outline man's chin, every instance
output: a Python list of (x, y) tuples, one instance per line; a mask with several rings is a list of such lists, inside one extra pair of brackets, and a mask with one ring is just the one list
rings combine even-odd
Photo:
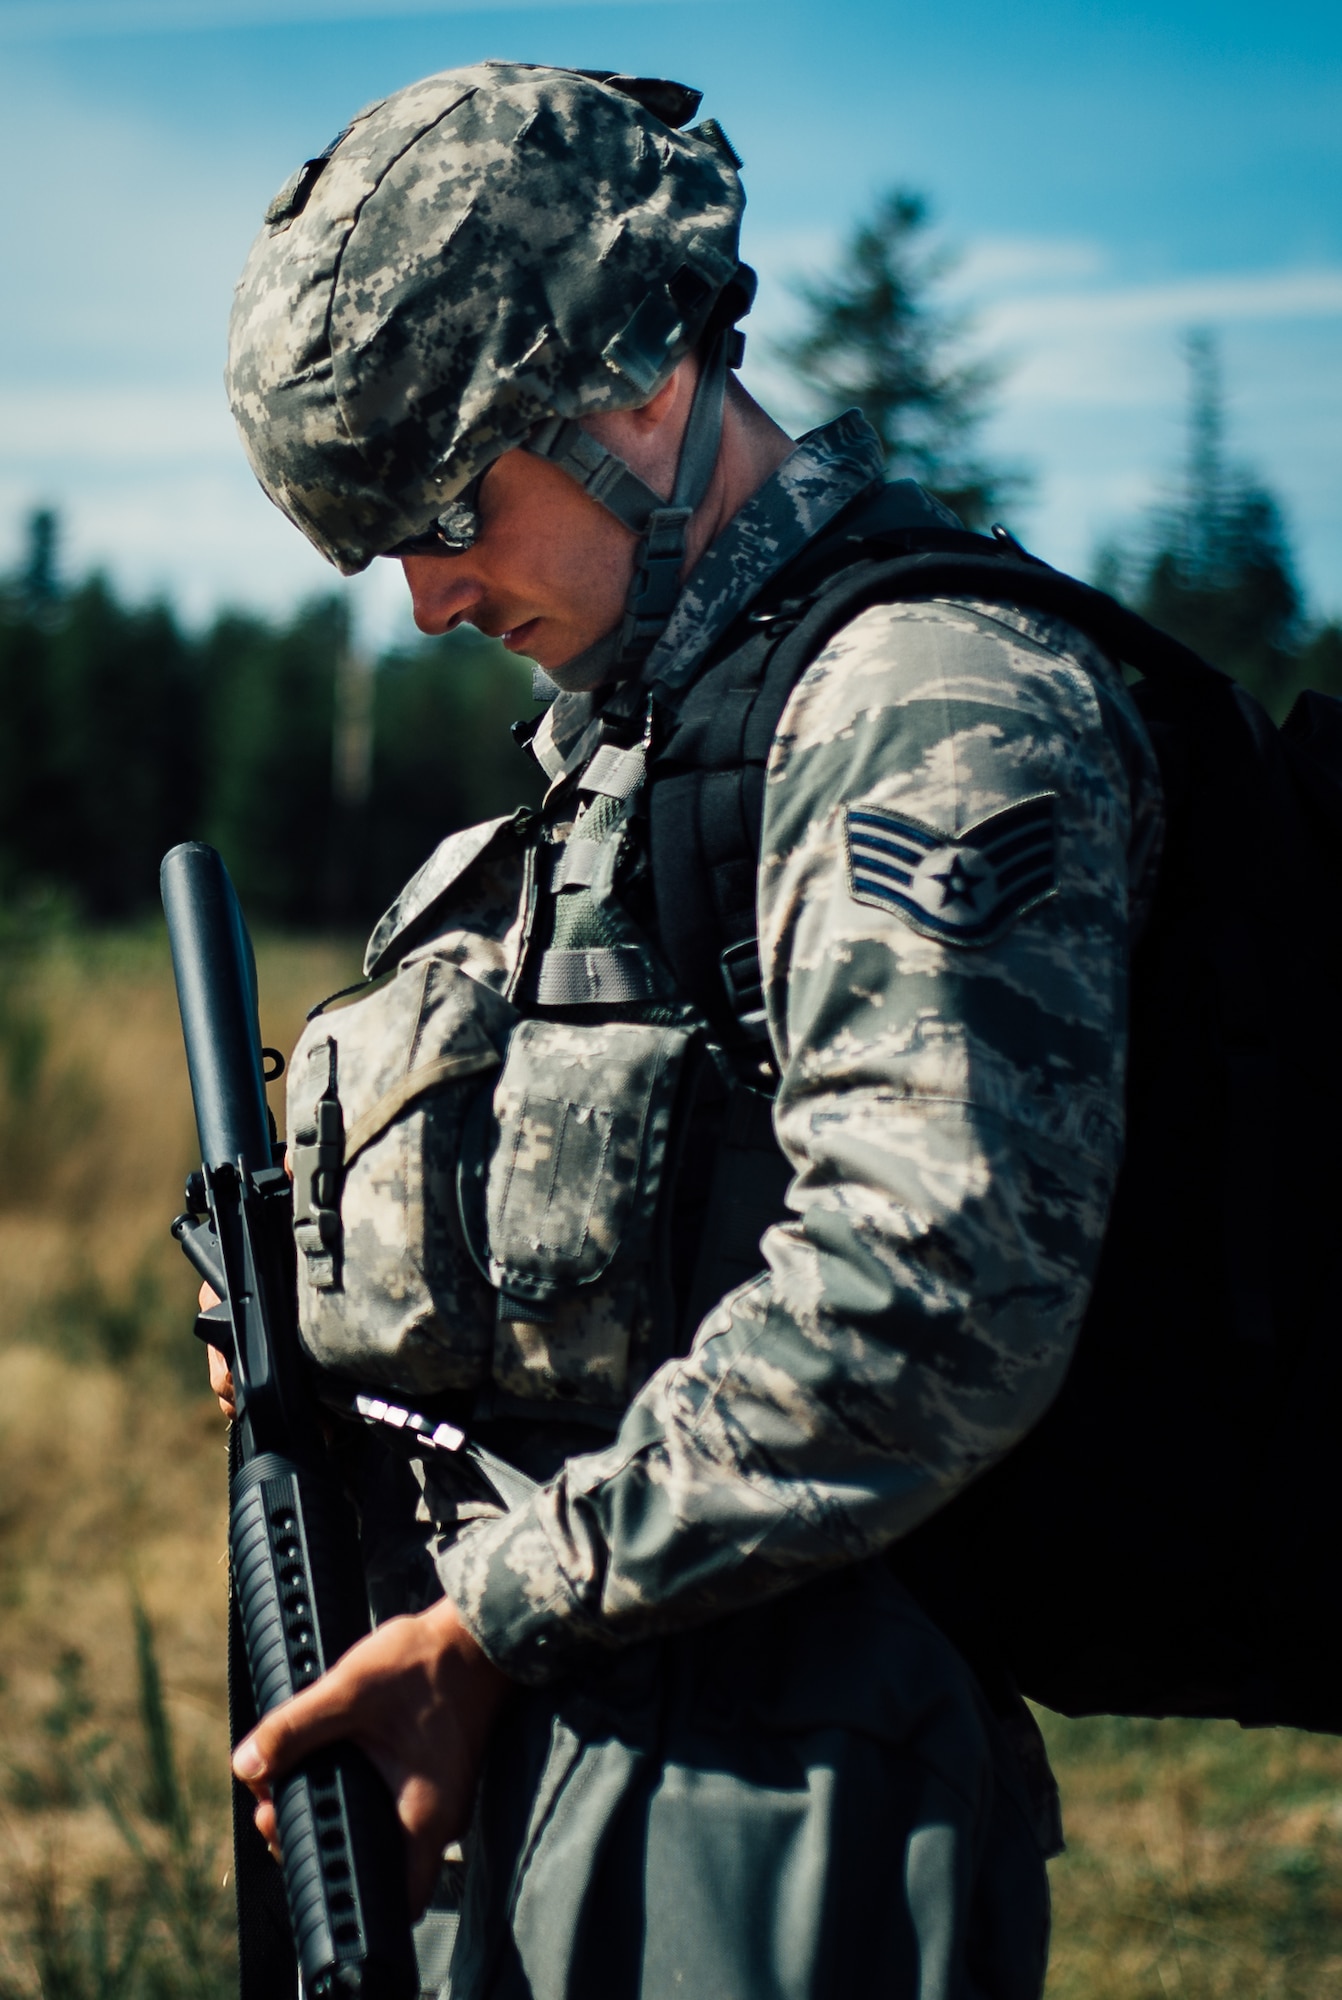
[(584, 650), (558, 665), (541, 667), (540, 671), (562, 692), (585, 692), (594, 690), (617, 678), (616, 663), (619, 651), (620, 628), (616, 627)]

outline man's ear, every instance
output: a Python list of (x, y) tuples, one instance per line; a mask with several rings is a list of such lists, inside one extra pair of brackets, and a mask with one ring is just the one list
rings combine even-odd
[(641, 406), (593, 414), (580, 420), (586, 429), (657, 491), (668, 497), (673, 490), (681, 440), (693, 399), (699, 368), (697, 357), (685, 356), (655, 395)]
[(627, 412), (642, 434), (653, 434), (692, 398), (699, 370), (698, 358), (687, 354), (672, 372), (668, 379), (647, 403)]

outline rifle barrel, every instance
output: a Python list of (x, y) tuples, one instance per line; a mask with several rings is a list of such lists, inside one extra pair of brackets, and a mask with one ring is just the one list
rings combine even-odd
[(205, 843), (188, 842), (171, 849), (161, 864), (161, 884), (203, 1164), (211, 1168), (242, 1163), (254, 1173), (271, 1165), (271, 1137), (264, 1091), (254, 958), (238, 900), (220, 855)]

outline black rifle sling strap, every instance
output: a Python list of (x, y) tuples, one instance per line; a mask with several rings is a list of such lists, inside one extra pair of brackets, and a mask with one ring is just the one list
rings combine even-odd
[[(254, 1795), (235, 1778), (231, 1778), (235, 1902), (237, 1915), (239, 2000), (294, 2000), (299, 1991), (297, 1962), (281, 1870), (273, 1861), (254, 1827)], [(258, 1722), (237, 1599), (230, 1570), (228, 1652), (228, 1695), (230, 1746), (235, 1747)], [(239, 1463), (238, 1430), (230, 1427), (229, 1468), (230, 1485)]]

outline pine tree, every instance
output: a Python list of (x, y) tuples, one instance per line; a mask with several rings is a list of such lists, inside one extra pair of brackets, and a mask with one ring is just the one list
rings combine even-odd
[(60, 527), (58, 515), (51, 508), (39, 508), (29, 516), (27, 524), (27, 549), (19, 580), (20, 595), (26, 607), (34, 614), (48, 614), (60, 600), (59, 559)]
[(828, 415), (849, 404), (858, 404), (880, 438), (891, 476), (914, 476), (974, 527), (987, 521), (1024, 484), (1019, 474), (988, 464), (976, 451), (976, 438), (1001, 372), (991, 362), (961, 358), (968, 322), (937, 304), (936, 289), (954, 267), (954, 257), (925, 241), (931, 215), (924, 195), (896, 187), (881, 195), (870, 218), (856, 226), (832, 275), (795, 286), (806, 314), (802, 328), (774, 349), (796, 376), (809, 402)]
[(94, 917), (121, 917), (153, 905), (161, 853), (190, 829), (198, 784), (197, 684), (192, 647), (169, 607), (159, 605), (129, 610), (98, 575), (68, 586), (59, 574), (60, 522), (50, 510), (30, 516), (26, 556), (0, 595), (0, 893), (32, 883), (73, 892), (79, 908)]
[(1229, 462), (1226, 446), (1225, 400), (1220, 355), (1214, 335), (1204, 329), (1187, 335), (1185, 346), (1189, 380), (1186, 451), (1180, 478), (1170, 498), (1152, 511), (1142, 533), (1129, 591), (1146, 616), (1240, 680), (1271, 705), (1279, 708), (1297, 676), (1304, 631), (1304, 607), (1282, 511), (1275, 497), (1252, 473)]

